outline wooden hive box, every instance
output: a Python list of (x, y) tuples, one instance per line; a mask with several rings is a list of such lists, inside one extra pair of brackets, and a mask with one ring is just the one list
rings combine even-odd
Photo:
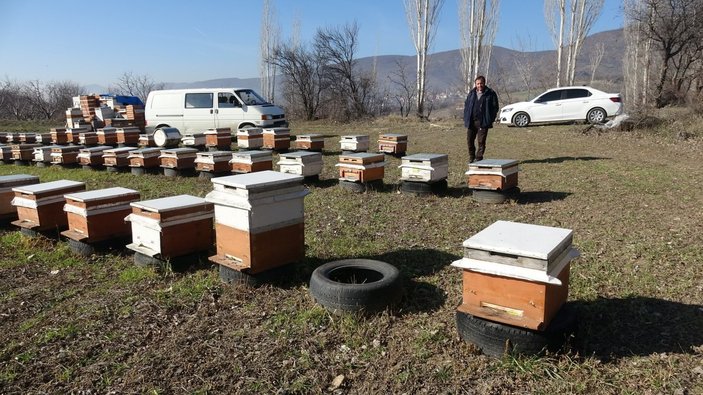
[(290, 130), (287, 128), (278, 127), (276, 128), (263, 129), (263, 148), (267, 149), (278, 150), (288, 150), (290, 147)]
[(510, 159), (485, 159), (480, 161), (474, 162), (469, 164), (469, 170), (465, 173), (467, 177), (468, 188), (492, 190), (501, 190), (505, 191), (517, 186), (518, 182), (518, 161)]
[(77, 163), (78, 161), (77, 157), (79, 153), (80, 149), (84, 148), (83, 146), (54, 146), (51, 153), (52, 163), (57, 164), (61, 164), (68, 165)]
[(405, 153), (407, 150), (407, 135), (391, 133), (388, 133), (379, 135), (378, 146), (378, 151), (390, 154), (399, 155)]
[(230, 172), (231, 168), (229, 163), (232, 158), (232, 151), (212, 151), (210, 152), (198, 152), (194, 162), (197, 170), (215, 173)]
[(128, 157), (131, 151), (136, 149), (133, 147), (128, 147), (112, 148), (106, 149), (103, 153), (103, 159), (104, 165), (108, 167), (112, 167), (121, 168), (129, 166), (129, 161)]
[(16, 174), (12, 175), (8, 175), (0, 176), (0, 220), (17, 219), (17, 210), (12, 204), (12, 200), (15, 195), (12, 189), (17, 187), (35, 184), (39, 184), (39, 178), (38, 176), (23, 174)]
[(53, 146), (48, 145), (46, 146), (41, 146), (33, 148), (33, 161), (36, 162), (49, 163), (52, 161), (51, 154)]
[(92, 129), (84, 128), (70, 128), (66, 130), (66, 137), (67, 143), (72, 144), (79, 144), (79, 140), (80, 136), (81, 133), (90, 132), (91, 130)]
[(68, 194), (64, 195), (65, 201), (64, 209), (66, 213), (69, 229), (60, 234), (74, 240), (90, 243), (129, 236), (131, 231), (130, 224), (123, 219), (132, 212), (130, 203), (139, 200), (140, 196), (138, 191), (120, 187), (109, 188)]
[(68, 193), (81, 191), (85, 190), (85, 183), (68, 180), (59, 180), (44, 183), (15, 187), (12, 189), (15, 195), (12, 201), (12, 205), (17, 209), (18, 220), (11, 223), (19, 227), (31, 229), (39, 231), (55, 229), (62, 230), (67, 227), (67, 218), (63, 210), (63, 206), (65, 202), (63, 195)]
[(139, 138), (141, 130), (137, 127), (123, 127), (116, 129), (116, 140), (117, 144), (132, 146), (138, 146)]
[(130, 151), (128, 157), (130, 167), (134, 167), (153, 168), (160, 166), (160, 159), (159, 157), (161, 152), (160, 148), (153, 147), (151, 148), (142, 148)]
[(255, 274), (299, 260), (304, 257), (304, 204), (303, 199), (309, 192), (302, 184), (303, 177), (271, 171), (264, 171), (212, 179), (214, 189), (206, 197), (207, 201), (215, 204), (215, 220), (217, 255), (210, 257), (212, 262), (237, 270)]
[(141, 147), (156, 147), (156, 143), (155, 143), (153, 134), (140, 134), (139, 137), (138, 141), (138, 145)]
[(401, 180), (405, 181), (422, 182), (434, 182), (446, 179), (448, 176), (448, 154), (443, 154), (421, 153), (402, 157), (400, 166), (401, 172)]
[(273, 170), (272, 151), (265, 151), (253, 150), (251, 151), (244, 151), (234, 152), (230, 161), (230, 165), (232, 173), (249, 173), (269, 170)]
[(263, 147), (263, 130), (260, 128), (244, 128), (242, 129), (238, 129), (236, 136), (237, 138), (237, 143), (239, 148), (250, 149), (257, 149)]
[(95, 146), (93, 147), (89, 147), (81, 148), (77, 156), (77, 159), (80, 164), (84, 166), (104, 166), (103, 155), (105, 150), (113, 148), (110, 146)]
[(230, 148), (232, 143), (232, 132), (230, 128), (216, 128), (212, 129), (209, 129), (204, 133), (205, 137), (205, 146), (210, 147), (216, 148), (222, 150), (226, 150)]
[(51, 134), (49, 133), (38, 133), (34, 136), (36, 137), (36, 142), (39, 143), (47, 145), (52, 143)]
[(98, 143), (102, 145), (110, 145), (112, 146), (117, 145), (117, 129), (113, 127), (103, 128), (97, 130)]
[(41, 144), (31, 143), (33, 144), (13, 144), (11, 149), (12, 155), (12, 159), (20, 161), (31, 161), (34, 156), (34, 148), (41, 147)]
[(464, 258), (454, 262), (453, 266), (463, 269), (463, 298), (458, 310), (487, 319), (511, 325), (537, 330), (545, 329), (567, 299), (570, 267), (570, 262), (580, 254), (571, 244), (572, 230), (504, 221), (498, 221), (464, 242)]
[(306, 177), (316, 176), (321, 173), (323, 165), (323, 160), (321, 152), (299, 151), (279, 155), (280, 159), (278, 163), (280, 173), (286, 173), (299, 175)]
[(0, 132), (0, 144), (7, 144), (8, 140), (7, 138), (7, 134), (5, 133)]
[(299, 150), (322, 151), (324, 148), (324, 136), (321, 134), (305, 134), (296, 136), (295, 144), (295, 148)]
[(364, 152), (369, 150), (369, 135), (345, 135), (340, 137), (340, 146), (342, 151)]
[(362, 152), (360, 153), (344, 154), (339, 156), (339, 163), (334, 166), (338, 167), (340, 181), (341, 180), (355, 182), (360, 182), (364, 183), (383, 179), (384, 175), (384, 154), (380, 153), (368, 153)]
[(12, 161), (12, 151), (11, 146), (7, 145), (0, 145), (0, 160), (7, 162)]
[(98, 144), (98, 136), (96, 132), (80, 132), (78, 140), (79, 140), (79, 144), (86, 146), (94, 146)]
[(20, 143), (26, 144), (29, 143), (37, 143), (36, 133), (20, 133), (18, 137)]
[(67, 134), (66, 129), (62, 128), (53, 128), (51, 129), (50, 130), (51, 140), (53, 144), (67, 144), (68, 142)]
[(132, 242), (126, 247), (136, 252), (161, 259), (166, 259), (209, 250), (213, 243), (213, 204), (208, 202), (201, 198), (189, 195), (179, 195), (170, 197), (131, 203), (132, 213), (125, 219), (131, 222)]
[(176, 169), (191, 169), (195, 167), (194, 163), (198, 150), (194, 148), (175, 148), (162, 150), (159, 157), (161, 162), (161, 167)]
[(5, 139), (6, 143), (11, 145), (20, 143), (19, 137), (19, 133), (15, 132), (9, 132), (5, 134)]
[(183, 146), (188, 147), (201, 147), (205, 146), (206, 140), (205, 134), (201, 132), (196, 133), (187, 133), (181, 138), (181, 142)]

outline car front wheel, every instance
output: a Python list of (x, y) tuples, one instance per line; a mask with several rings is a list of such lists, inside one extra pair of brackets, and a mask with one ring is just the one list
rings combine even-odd
[(530, 118), (528, 114), (524, 112), (518, 112), (513, 118), (513, 124), (514, 124), (518, 127), (524, 127), (528, 126), (530, 122)]
[(604, 122), (606, 118), (606, 114), (604, 110), (600, 108), (592, 108), (587, 114), (587, 121), (591, 124), (599, 124)]

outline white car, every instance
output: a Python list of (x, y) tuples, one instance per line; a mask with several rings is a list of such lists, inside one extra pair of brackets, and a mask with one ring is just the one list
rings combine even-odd
[(592, 124), (605, 122), (606, 118), (618, 115), (622, 112), (623, 106), (620, 94), (607, 93), (585, 86), (572, 86), (570, 87), (562, 87), (548, 90), (530, 101), (511, 104), (503, 107), (499, 115), (500, 123), (512, 126), (525, 127), (532, 123), (557, 122), (580, 120), (584, 120)]

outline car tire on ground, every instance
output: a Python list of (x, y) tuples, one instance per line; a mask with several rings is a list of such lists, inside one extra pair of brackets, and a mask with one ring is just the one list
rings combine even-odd
[(346, 259), (326, 263), (314, 270), (310, 279), (309, 290), (312, 297), (321, 305), (333, 313), (354, 312), (372, 313), (381, 311), (397, 302), (403, 294), (400, 282), (400, 274), (397, 268), (387, 263), (375, 260), (363, 259)]
[(339, 183), (340, 187), (347, 190), (357, 193), (362, 193), (366, 191), (366, 185), (363, 183), (359, 182), (355, 182), (343, 180), (340, 180)]
[(505, 202), (508, 198), (507, 192), (498, 190), (491, 190), (473, 189), (472, 196), (474, 201), (481, 203), (488, 203), (499, 204)]
[(557, 352), (562, 347), (566, 341), (575, 334), (577, 327), (577, 317), (576, 308), (567, 302), (559, 311), (545, 331), (537, 331), (513, 326), (488, 320), (459, 311), (456, 312), (456, 320), (458, 333), (463, 340), (473, 344), (480, 348), (484, 354), (495, 357), (500, 357), (506, 353), (510, 354), (531, 355), (539, 355), (547, 351)]
[(85, 257), (89, 257), (96, 253), (96, 250), (94, 245), (71, 239), (68, 239), (68, 244), (71, 251), (75, 254)]
[(513, 116), (513, 119), (512, 123), (518, 127), (524, 127), (528, 126), (530, 122), (530, 118), (528, 114), (524, 112), (519, 112)]

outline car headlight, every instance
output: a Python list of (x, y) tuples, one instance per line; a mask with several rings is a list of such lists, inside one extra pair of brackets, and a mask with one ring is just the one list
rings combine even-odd
[(502, 113), (509, 112), (513, 110), (513, 108), (509, 107), (505, 107), (507, 108), (503, 108), (501, 112)]

